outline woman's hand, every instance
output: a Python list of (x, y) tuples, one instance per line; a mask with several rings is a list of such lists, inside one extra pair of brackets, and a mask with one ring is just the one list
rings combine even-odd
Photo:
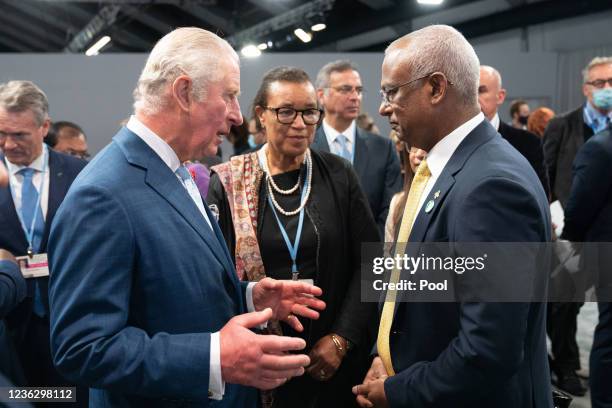
[[(347, 341), (340, 336), (330, 334), (321, 338), (312, 349), (309, 355), (312, 363), (307, 367), (306, 372), (313, 378), (319, 381), (325, 381), (331, 379), (339, 367), (347, 351)], [(332, 336), (335, 336), (342, 344), (342, 352), (334, 342)]]

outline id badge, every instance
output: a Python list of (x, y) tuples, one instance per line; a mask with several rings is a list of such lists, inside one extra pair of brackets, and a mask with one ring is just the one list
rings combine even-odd
[(28, 256), (15, 257), (20, 268), (23, 277), (27, 279), (32, 278), (36, 278), (49, 276), (48, 260), (47, 253), (41, 254), (36, 254), (31, 258)]

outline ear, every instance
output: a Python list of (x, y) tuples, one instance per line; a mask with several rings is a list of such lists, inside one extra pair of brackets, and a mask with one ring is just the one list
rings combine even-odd
[(444, 98), (448, 90), (449, 83), (447, 77), (442, 73), (433, 73), (428, 79), (428, 83), (431, 88), (431, 103), (434, 105), (439, 104)]
[(265, 109), (260, 106), (255, 106), (255, 114), (259, 120), (260, 123), (263, 129), (267, 128), (266, 127), (266, 125), (264, 117)]
[(185, 75), (181, 75), (174, 80), (171, 87), (172, 96), (177, 105), (181, 110), (185, 111), (189, 111), (190, 107), (192, 103), (192, 82), (191, 78)]
[(584, 96), (588, 99), (589, 95), (589, 89), (587, 84), (583, 84), (582, 87), (582, 91)]
[(50, 118), (46, 118), (41, 127), (42, 132), (42, 136), (43, 138), (47, 136), (49, 130), (51, 125), (51, 121)]
[(506, 90), (503, 88), (501, 88), (498, 93), (497, 100), (497, 104), (498, 106), (502, 104), (505, 100), (506, 96)]
[(324, 105), (323, 100), (323, 99), (325, 95), (325, 90), (321, 88), (320, 88), (316, 90), (316, 94), (318, 102), (321, 107)]

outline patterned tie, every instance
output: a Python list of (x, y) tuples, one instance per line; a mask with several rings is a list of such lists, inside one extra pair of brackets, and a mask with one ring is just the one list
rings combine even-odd
[(32, 239), (32, 249), (36, 252), (39, 248), (44, 230), (44, 221), (41, 208), (38, 201), (39, 194), (33, 183), (33, 178), (35, 170), (31, 168), (25, 168), (19, 171), (23, 177), (21, 200), (21, 213), (24, 224), (27, 231), (31, 228), (33, 219), (36, 213), (36, 219)]
[[(422, 194), (431, 175), (427, 165), (426, 160), (422, 160), (418, 168), (415, 176), (412, 182), (405, 207), (397, 239), (395, 255), (403, 255), (409, 238), (420, 200)], [(396, 291), (388, 290), (386, 296), (381, 316), (377, 341), (377, 345), (378, 353), (382, 360), (388, 375), (393, 375), (395, 374), (392, 364), (389, 337), (391, 329), (395, 307), (395, 303), (397, 294)], [(400, 271), (395, 267), (390, 275), (390, 283), (398, 283), (400, 276)]]
[(179, 166), (176, 173), (181, 179), (189, 195), (200, 211), (202, 215), (205, 219), (209, 227), (212, 229), (212, 225), (205, 210), (203, 201), (199, 191), (196, 184), (191, 175), (188, 169), (184, 166)]
[(335, 140), (335, 141), (339, 146), (338, 153), (335, 153), (338, 155), (342, 157), (350, 162), (352, 162), (352, 158), (350, 153), (348, 149), (347, 141), (347, 137), (342, 134), (338, 134), (338, 135)]
[[(33, 228), (31, 240), (32, 250), (36, 253), (40, 248), (45, 226), (42, 210), (39, 204), (39, 193), (36, 189), (33, 183), (33, 178), (35, 170), (31, 168), (25, 168), (19, 171), (23, 177), (21, 197), (21, 214), (23, 222), (27, 232), (29, 233), (32, 226), (32, 222), (36, 214), (36, 219)], [(34, 282), (35, 288), (33, 310), (36, 315), (40, 317), (44, 317), (46, 313), (42, 300), (40, 287), (38, 278)]]

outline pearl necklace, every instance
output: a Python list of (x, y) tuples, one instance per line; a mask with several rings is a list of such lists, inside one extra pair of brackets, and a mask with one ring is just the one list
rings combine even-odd
[[(311, 191), (312, 171), (312, 161), (309, 148), (305, 153), (304, 161), (306, 165), (306, 181), (305, 185), (306, 191), (303, 199), (300, 205), (297, 209), (290, 211), (284, 210), (278, 203), (274, 195), (275, 186), (268, 168), (267, 161), (267, 154), (266, 157), (266, 163), (262, 163), (264, 168), (263, 169), (266, 174), (267, 186), (268, 193), (275, 208), (282, 214), (286, 216), (292, 216), (298, 214), (304, 207), (308, 200)], [(300, 181), (298, 178), (298, 184), (290, 190), (296, 191), (299, 186)], [(276, 187), (277, 191), (282, 194), (282, 192)]]
[[(275, 191), (283, 195), (289, 195), (293, 193), (299, 188), (301, 181), (301, 174), (300, 174), (297, 181), (296, 185), (291, 188), (287, 190), (284, 190), (278, 187), (278, 186), (274, 181), (272, 177), (268, 177), (269, 182), (272, 186)], [(265, 169), (267, 173), (269, 173), (268, 168), (269, 168), (268, 157), (266, 153), (266, 165), (264, 171)], [(307, 155), (305, 155), (304, 158), (303, 163), (306, 163), (306, 159)], [(267, 154), (267, 149), (266, 152)]]

